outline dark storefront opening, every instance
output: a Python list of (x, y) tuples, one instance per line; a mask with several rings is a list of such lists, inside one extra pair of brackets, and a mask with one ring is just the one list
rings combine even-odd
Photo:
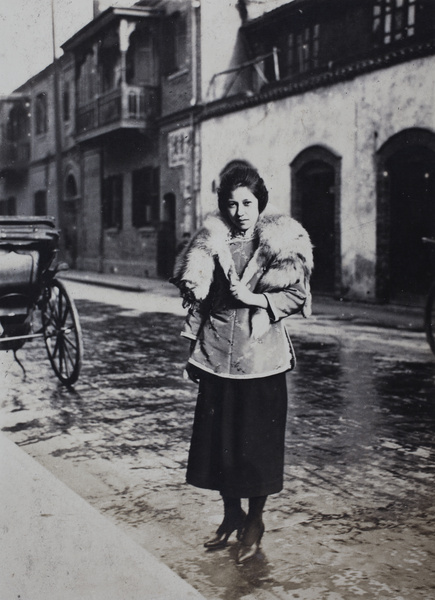
[(47, 215), (47, 194), (46, 190), (37, 190), (34, 195), (34, 216), (43, 216)]
[(377, 156), (377, 298), (384, 301), (393, 301), (404, 304), (422, 304), (435, 271), (435, 252), (422, 243), (422, 237), (435, 237), (435, 135), (431, 132), (423, 129), (415, 128), (400, 132), (388, 140), (380, 149)]
[(335, 236), (335, 172), (331, 166), (320, 161), (313, 161), (303, 166), (298, 172), (296, 178), (299, 202), (299, 217), (302, 223), (309, 233), (314, 247), (314, 263), (315, 267), (312, 278), (312, 287), (314, 291), (330, 294), (334, 293), (335, 283), (336, 241)]
[(390, 179), (390, 299), (405, 299), (409, 295), (424, 295), (428, 290), (434, 271), (434, 264), (431, 260), (431, 252), (422, 242), (422, 237), (435, 237), (435, 153), (425, 148), (411, 147), (400, 151), (387, 161), (384, 176)]

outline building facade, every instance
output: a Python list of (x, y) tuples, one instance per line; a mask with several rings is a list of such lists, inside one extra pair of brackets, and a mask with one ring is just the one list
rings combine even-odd
[(169, 276), (179, 241), (200, 225), (205, 214), (216, 207), (216, 188), (220, 173), (232, 161), (245, 161), (259, 169), (268, 186), (272, 204), (303, 222), (315, 245), (314, 291), (345, 299), (401, 302), (420, 297), (428, 287), (434, 266), (420, 238), (435, 236), (435, 4), (429, 0), (227, 0), (143, 0), (127, 8), (109, 7), (64, 44), (64, 56), (0, 102), (0, 213), (5, 214), (53, 214), (63, 231), (63, 254), (74, 268), (146, 276)]
[(0, 144), (1, 212), (11, 214), (52, 214), (62, 230), (63, 254), (74, 268), (149, 277), (170, 275), (178, 240), (187, 226), (190, 230), (196, 226), (192, 183), (195, 97), (197, 59), (192, 37), (197, 35), (198, 16), (196, 6), (187, 0), (148, 0), (123, 8), (112, 6), (101, 12), (63, 45), (64, 55), (52, 65), (19, 88), (16, 93), (1, 101), (2, 132)]
[[(202, 10), (202, 64), (204, 100), (201, 127), (202, 162), (201, 191), (204, 212), (214, 205), (213, 182), (218, 180), (220, 169), (233, 160), (245, 160), (259, 169), (269, 186), (272, 201), (283, 211), (299, 219), (309, 231), (315, 247), (314, 291), (369, 301), (406, 301), (427, 291), (434, 267), (421, 240), (422, 236), (435, 237), (435, 77), (435, 3), (423, 0), (296, 0), (277, 3), (270, 12), (268, 3), (248, 2), (204, 3)], [(240, 25), (229, 33), (225, 24), (231, 19)], [(219, 51), (219, 39), (225, 39), (225, 51)], [(209, 48), (210, 40), (216, 40), (216, 49)]]

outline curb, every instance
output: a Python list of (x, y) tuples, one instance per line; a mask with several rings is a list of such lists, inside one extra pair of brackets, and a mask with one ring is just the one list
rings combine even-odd
[(106, 287), (128, 291), (143, 292), (151, 291), (152, 289), (145, 284), (127, 281), (121, 278), (117, 281), (113, 278), (116, 276), (101, 276), (89, 274), (87, 273), (79, 274), (68, 272), (63, 272), (59, 274), (60, 278), (73, 281), (90, 284), (102, 287)]
[[(339, 301), (327, 296), (313, 296), (314, 307), (313, 317), (324, 318), (357, 325), (378, 327), (408, 331), (423, 332), (424, 328), (423, 315), (425, 309), (421, 306), (411, 305), (407, 306), (391, 304), (377, 304), (352, 301)], [(167, 294), (178, 298), (178, 292), (174, 286), (164, 279), (148, 279), (110, 274), (97, 273), (86, 271), (65, 271), (58, 275), (63, 279), (97, 286), (139, 293)]]

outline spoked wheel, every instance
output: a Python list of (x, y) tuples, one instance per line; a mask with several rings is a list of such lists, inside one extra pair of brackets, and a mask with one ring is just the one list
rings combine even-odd
[(77, 381), (80, 372), (83, 352), (82, 334), (77, 310), (72, 299), (61, 281), (54, 279), (45, 291), (41, 312), (42, 324), (46, 348), (51, 365), (56, 375), (63, 384), (71, 385)]
[(432, 285), (427, 298), (425, 310), (425, 329), (427, 340), (430, 346), (433, 353), (435, 354), (435, 283)]

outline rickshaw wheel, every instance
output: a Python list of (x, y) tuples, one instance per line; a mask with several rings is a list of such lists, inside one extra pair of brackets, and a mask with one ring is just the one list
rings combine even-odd
[(61, 382), (66, 385), (71, 385), (77, 381), (80, 372), (83, 353), (83, 347), (82, 334), (77, 310), (73, 301), (63, 283), (57, 279), (53, 280), (45, 290), (41, 310), (41, 315), (44, 338), (49, 360), (56, 375)]

